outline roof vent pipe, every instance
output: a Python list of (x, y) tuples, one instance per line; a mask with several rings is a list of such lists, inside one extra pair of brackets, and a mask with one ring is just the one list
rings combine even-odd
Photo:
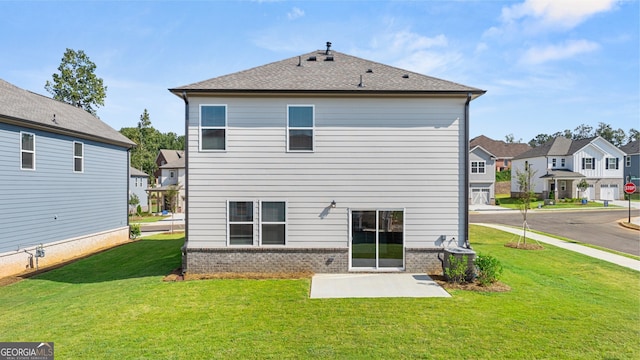
[(299, 56), (299, 61), (297, 66), (300, 66), (298, 67), (302, 66), (302, 58), (303, 57)]
[(360, 75), (360, 81), (358, 85), (358, 87), (363, 88), (364, 86), (363, 81), (363, 77), (364, 76)]
[(332, 43), (330, 42), (326, 42), (327, 49), (326, 50), (325, 55), (329, 55), (331, 54), (331, 50), (330, 50)]

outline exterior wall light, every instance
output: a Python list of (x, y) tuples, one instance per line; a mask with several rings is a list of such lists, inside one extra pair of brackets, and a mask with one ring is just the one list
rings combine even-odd
[(330, 208), (336, 208), (336, 203), (334, 199), (333, 201), (332, 201), (330, 206), (332, 207)]

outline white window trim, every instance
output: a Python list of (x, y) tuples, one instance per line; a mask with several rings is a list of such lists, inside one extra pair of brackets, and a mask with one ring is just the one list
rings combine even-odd
[(617, 170), (616, 167), (616, 158), (608, 157), (606, 158), (606, 162), (605, 169), (608, 170)]
[[(286, 121), (286, 151), (296, 153), (311, 153), (315, 152), (315, 137), (315, 105), (309, 104), (287, 104)], [(311, 127), (289, 127), (289, 109), (292, 107), (312, 107), (312, 123)], [(311, 129), (312, 133), (312, 150), (290, 150), (289, 143), (290, 136), (289, 135), (289, 130), (307, 130)]]
[[(259, 203), (259, 245), (267, 247), (279, 247), (286, 246), (288, 241), (288, 202), (285, 200), (260, 200)], [(285, 224), (284, 244), (262, 244), (263, 236), (262, 238), (263, 233), (262, 226), (264, 224)], [(284, 203), (285, 207), (285, 218), (284, 222), (269, 222), (263, 221), (262, 204), (265, 202), (273, 202)]]
[[(21, 170), (30, 171), (35, 171), (36, 169), (36, 136), (34, 133), (21, 131), (20, 133), (19, 150), (20, 157), (19, 158), (20, 168)], [(23, 152), (30, 153), (34, 154), (33, 155), (33, 167), (31, 168), (23, 168), (22, 165), (22, 156)], [(33, 150), (23, 150), (22, 145), (23, 134), (31, 135), (33, 138)]]
[(585, 166), (584, 170), (595, 170), (595, 161), (593, 161), (593, 158), (589, 157), (587, 158), (585, 158)]
[[(473, 174), (486, 174), (486, 161), (471, 161), (470, 173)], [(475, 167), (478, 170), (475, 172), (473, 172), (474, 166), (474, 163), (478, 164)], [(482, 173), (480, 170), (480, 166), (481, 162), (483, 164), (482, 169)]]
[[(232, 200), (227, 200), (225, 214), (226, 212), (226, 245), (229, 247), (252, 247), (255, 240), (255, 235), (256, 227), (255, 229), (256, 210), (255, 205), (257, 202), (252, 199), (234, 199)], [(230, 243), (230, 226), (231, 224), (230, 219), (230, 215), (229, 211), (231, 202), (252, 202), (253, 220), (251, 221), (237, 222), (233, 222), (233, 224), (252, 225), (252, 244), (246, 244), (238, 245)]]
[[(84, 168), (85, 170), (84, 163), (84, 143), (77, 141), (73, 141), (72, 150), (73, 161), (72, 168), (74, 173), (84, 173)], [(82, 147), (82, 153), (80, 156), (76, 156), (75, 152), (75, 148), (76, 144), (80, 144)], [(80, 171), (76, 171), (75, 166), (75, 160), (78, 158), (82, 159), (81, 160), (81, 169)]]
[[(228, 131), (228, 111), (227, 104), (199, 104), (198, 124), (198, 128), (199, 152), (226, 152), (227, 147)], [(223, 129), (225, 133), (224, 140), (224, 149), (202, 149), (202, 129)], [(216, 126), (202, 126), (202, 108), (209, 106), (224, 107), (225, 117), (225, 123), (224, 127)]]

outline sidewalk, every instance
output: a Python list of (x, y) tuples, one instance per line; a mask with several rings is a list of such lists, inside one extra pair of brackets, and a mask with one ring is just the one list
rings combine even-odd
[[(532, 232), (527, 232), (527, 237), (534, 240), (579, 253), (625, 267), (633, 270), (640, 271), (640, 261), (619, 255), (581, 245), (560, 240)], [(494, 224), (478, 223), (473, 224), (492, 228), (507, 232), (521, 236), (523, 235), (523, 229)]]
[(171, 214), (166, 218), (156, 222), (146, 223), (140, 223), (140, 228), (142, 233), (141, 236), (148, 236), (171, 231), (173, 228), (173, 231), (183, 231), (185, 227), (185, 217), (184, 213), (173, 213), (173, 220)]

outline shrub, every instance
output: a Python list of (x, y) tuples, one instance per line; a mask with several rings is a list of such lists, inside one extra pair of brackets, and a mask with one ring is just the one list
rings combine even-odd
[(444, 269), (444, 272), (449, 282), (452, 282), (457, 284), (464, 283), (467, 271), (468, 259), (467, 255), (464, 255), (459, 259), (453, 255), (449, 254), (449, 267)]
[(495, 200), (495, 204), (496, 206), (500, 205), (500, 201), (497, 197)]
[(141, 205), (138, 204), (136, 208), (136, 213), (140, 218), (142, 215), (142, 210)]
[(475, 259), (475, 263), (477, 270), (477, 280), (481, 286), (486, 286), (492, 284), (498, 281), (498, 278), (501, 274), (503, 269), (501, 264), (499, 260), (494, 257), (490, 255), (483, 255), (479, 254)]
[(141, 231), (140, 226), (139, 224), (130, 224), (130, 237), (131, 239), (135, 239), (141, 235)]

